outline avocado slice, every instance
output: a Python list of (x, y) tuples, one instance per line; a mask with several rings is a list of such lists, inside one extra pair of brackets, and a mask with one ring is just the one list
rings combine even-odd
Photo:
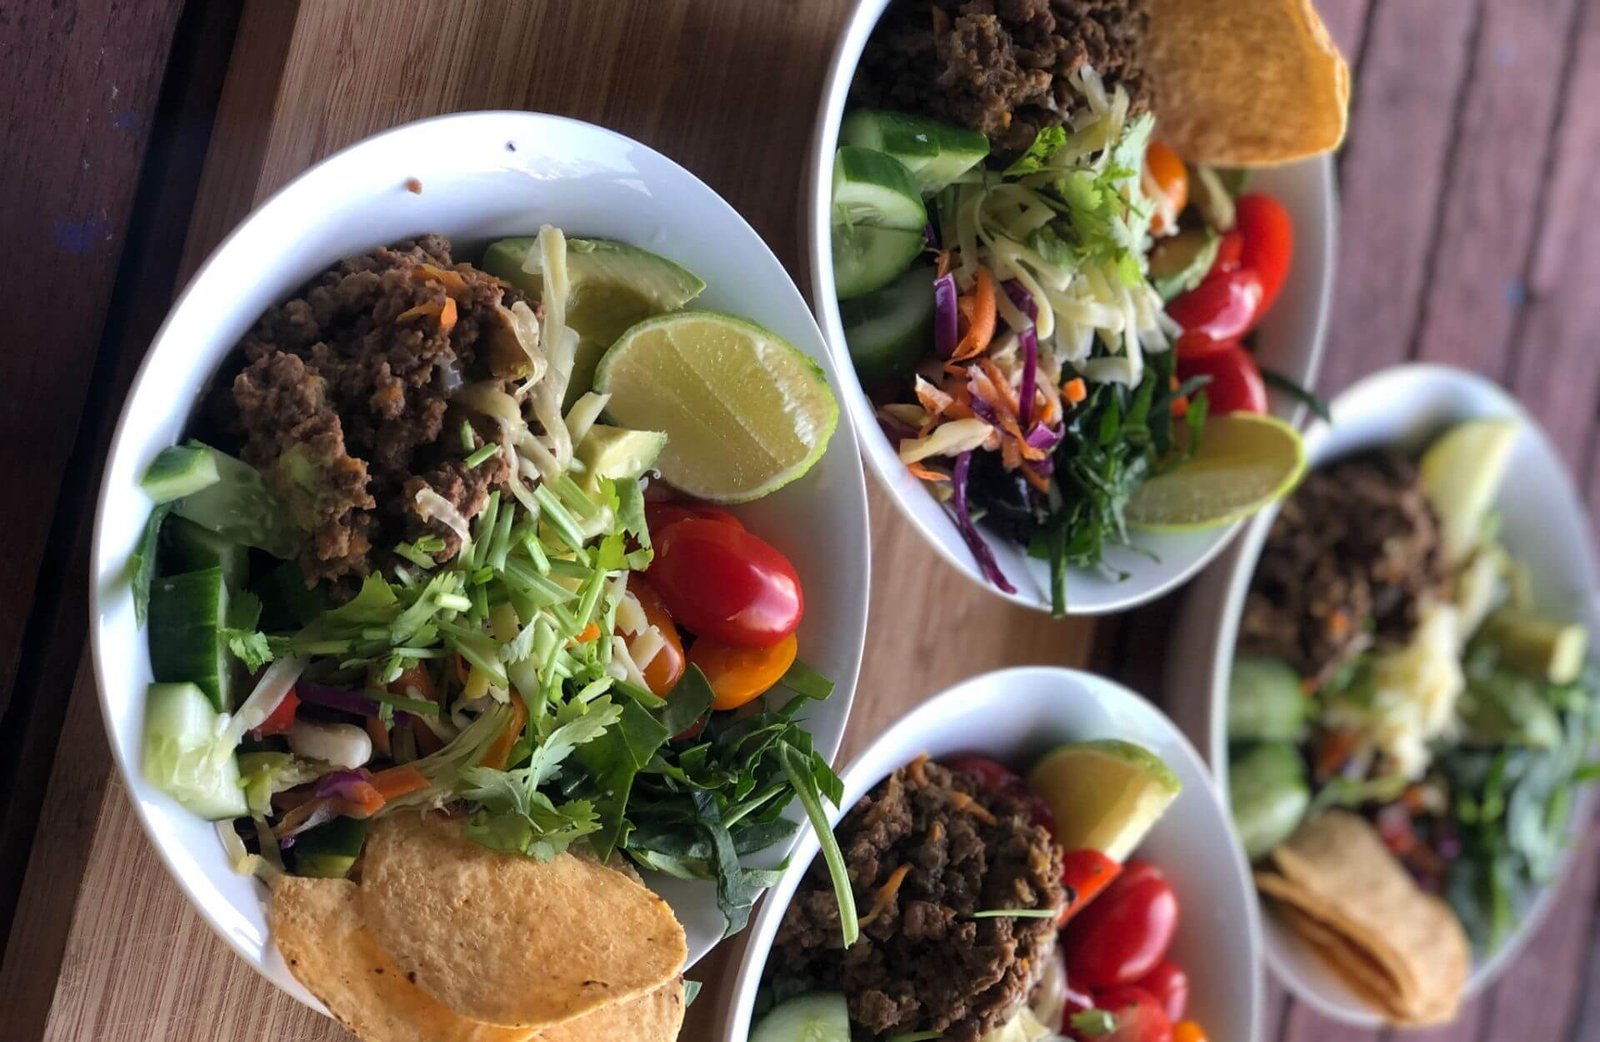
[(597, 486), (600, 479), (635, 480), (653, 465), (667, 443), (667, 434), (656, 431), (626, 429), (597, 423), (592, 426), (574, 455), (586, 468), (585, 483), (591, 487)]
[(309, 830), (297, 837), (294, 844), (294, 868), (299, 875), (327, 878), (345, 878), (353, 866), (362, 849), (368, 824), (367, 820), (340, 816)]
[(1093, 849), (1120, 863), (1129, 856), (1181, 792), (1181, 781), (1155, 753), (1126, 741), (1105, 739), (1062, 745), (1038, 761), (1029, 774), (1028, 784), (1046, 800), (1054, 814), (1056, 842), (1065, 850)]
[(1149, 269), (1150, 278), (1164, 301), (1169, 301), (1182, 293), (1196, 288), (1209, 272), (1216, 259), (1221, 238), (1207, 227), (1183, 230), (1157, 243), (1150, 256)]
[[(624, 331), (646, 318), (680, 309), (704, 291), (705, 281), (679, 264), (646, 250), (614, 240), (568, 238), (567, 260), (572, 296), (568, 304), (567, 321), (580, 337), (564, 407), (591, 389), (598, 360)], [(536, 300), (542, 296), (542, 274), (522, 270), (524, 261), (537, 240), (533, 236), (497, 240), (486, 249), (481, 267), (486, 271), (512, 284)]]

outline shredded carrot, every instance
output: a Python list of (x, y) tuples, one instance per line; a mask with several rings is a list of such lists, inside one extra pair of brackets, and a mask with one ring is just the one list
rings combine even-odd
[(906, 768), (907, 774), (917, 788), (927, 787), (928, 781), (925, 772), (925, 766), (928, 760), (928, 756), (923, 754), (914, 759)]
[(443, 305), (440, 301), (426, 301), (402, 312), (396, 317), (395, 322), (406, 322), (414, 318), (427, 317), (437, 317), (442, 313)]
[(1327, 631), (1330, 637), (1336, 640), (1341, 640), (1349, 633), (1351, 622), (1348, 612), (1342, 609), (1336, 609), (1327, 616)]
[(440, 283), (445, 289), (452, 296), (465, 294), (467, 290), (466, 282), (460, 272), (431, 264), (423, 263), (411, 268), (410, 277), (415, 281)]
[(1017, 396), (1009, 381), (993, 362), (987, 358), (982, 358), (978, 363), (991, 382), (998, 394), (1000, 400), (1011, 414), (1018, 414), (1020, 410)]
[(889, 910), (894, 904), (899, 889), (912, 867), (910, 864), (902, 864), (895, 869), (875, 893), (869, 911), (858, 919), (859, 924), (863, 926), (867, 925)]
[(932, 482), (946, 482), (952, 480), (949, 474), (927, 467), (920, 462), (907, 463), (907, 469), (916, 477), (922, 480)]
[(1336, 774), (1354, 752), (1359, 741), (1357, 732), (1346, 730), (1328, 733), (1319, 744), (1315, 753), (1315, 772), (1318, 779), (1331, 777)]
[(958, 791), (952, 791), (951, 796), (956, 809), (970, 813), (982, 823), (992, 825), (997, 822), (993, 814), (976, 801), (971, 795)]
[(392, 756), (392, 750), (388, 730), (381, 720), (374, 716), (366, 716), (364, 720), (365, 729), (372, 743), (375, 753), (380, 757), (388, 758)]
[(1173, 417), (1179, 419), (1183, 418), (1187, 415), (1189, 406), (1189, 400), (1187, 396), (1179, 396), (1173, 400), (1171, 407), (1171, 413)]
[(458, 313), (455, 300), (450, 297), (446, 297), (441, 309), (439, 317), (439, 325), (442, 332), (450, 333), (457, 321)]
[(1059, 417), (1060, 406), (1058, 397), (1044, 385), (1040, 385), (1036, 392), (1036, 400), (1042, 399), (1043, 404), (1038, 412), (1037, 421), (1047, 426), (1053, 425)]
[(506, 765), (512, 748), (520, 737), (527, 720), (527, 711), (522, 698), (513, 691), (510, 701), (513, 711), (513, 717), (508, 727), (492, 742), (479, 765), (496, 769), (504, 769)]
[(950, 272), (951, 264), (951, 251), (947, 249), (938, 250), (936, 257), (936, 278), (941, 278)]
[[(413, 698), (434, 702), (438, 701), (437, 692), (431, 675), (422, 663), (418, 662), (404, 669), (390, 686), (392, 692)], [(458, 670), (460, 661), (458, 654)]]
[(1048, 493), (1050, 488), (1048, 479), (1037, 473), (1028, 463), (1023, 463), (1020, 469), (1028, 483), (1041, 492)]
[(958, 308), (968, 319), (967, 331), (958, 343), (951, 360), (959, 361), (976, 356), (986, 350), (995, 333), (997, 309), (996, 292), (993, 278), (985, 268), (978, 267), (974, 292), (969, 296), (958, 300)]
[(1061, 388), (1062, 394), (1068, 403), (1074, 405), (1081, 404), (1087, 397), (1087, 389), (1085, 380), (1080, 377), (1075, 377), (1063, 383)]
[(418, 769), (409, 765), (399, 765), (374, 773), (369, 781), (372, 787), (387, 801), (427, 788), (429, 784), (427, 777)]
[(579, 643), (589, 643), (597, 639), (601, 633), (600, 627), (595, 622), (591, 622), (576, 636)]
[(357, 782), (350, 785), (351, 797), (330, 800), (330, 805), (339, 811), (342, 816), (358, 818), (369, 818), (380, 810), (386, 802), (385, 797), (369, 782)]

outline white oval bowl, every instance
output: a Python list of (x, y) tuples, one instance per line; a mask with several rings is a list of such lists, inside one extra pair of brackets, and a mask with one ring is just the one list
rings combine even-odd
[[(1416, 453), (1452, 424), (1475, 418), (1507, 417), (1522, 423), (1498, 497), (1506, 546), (1528, 569), (1537, 604), (1547, 612), (1584, 621), (1593, 633), (1600, 627), (1600, 581), (1587, 512), (1561, 458), (1532, 417), (1500, 387), (1478, 375), (1445, 366), (1420, 364), (1385, 369), (1356, 383), (1331, 402), (1332, 424), (1318, 421), (1306, 433), (1310, 469), (1362, 451), (1391, 445)], [(1272, 509), (1251, 520), (1237, 545), (1189, 590), (1177, 623), (1165, 684), (1178, 723), (1205, 753), (1224, 797), (1228, 790), (1227, 697), (1240, 619), (1257, 561), (1278, 510)], [(1266, 962), (1295, 995), (1329, 1017), (1373, 1028), (1383, 1020), (1270, 913), (1262, 916)], [(1487, 959), (1474, 963), (1466, 989), (1468, 997), (1489, 984), (1518, 954), (1547, 910), (1557, 887), (1547, 887), (1509, 938)], [(1573, 819), (1580, 824), (1595, 794), (1589, 790)]]
[[(971, 751), (1022, 767), (1063, 742), (1118, 737), (1148, 748), (1167, 762), (1183, 784), (1183, 791), (1140, 846), (1136, 855), (1162, 868), (1180, 899), (1181, 917), (1171, 957), (1185, 968), (1191, 980), (1189, 1016), (1203, 1024), (1210, 1038), (1254, 1042), (1259, 1037), (1260, 931), (1247, 865), (1236, 845), (1223, 841), (1229, 827), (1227, 810), (1195, 748), (1159, 710), (1127, 688), (1090, 673), (1051, 667), (1019, 667), (976, 676), (947, 689), (890, 726), (841, 773), (846, 810), (894, 770), (922, 753), (936, 758)], [(780, 881), (770, 890), (750, 930), (731, 1005), (722, 1018), (724, 1042), (745, 1042), (750, 1031), (753, 1005), (771, 947), (786, 909), (819, 847), (814, 835), (807, 833)]]
[[(801, 239), (807, 246), (813, 302), (844, 390), (843, 402), (871, 468), (902, 515), (942, 557), (971, 581), (1014, 603), (1044, 611), (1052, 608), (1049, 563), (1029, 558), (1024, 550), (995, 535), (988, 538), (999, 565), (1018, 592), (1006, 595), (983, 576), (950, 516), (899, 459), (895, 446), (879, 426), (851, 362), (834, 291), (830, 211), (832, 164), (850, 85), (864, 47), (888, 0), (860, 0), (848, 21), (834, 53), (814, 131), (808, 178), (809, 200), (803, 214)], [(1257, 333), (1256, 354), (1264, 366), (1307, 388), (1313, 387), (1320, 367), (1334, 270), (1336, 222), (1336, 195), (1331, 157), (1322, 157), (1256, 172), (1251, 186), (1279, 198), (1293, 218), (1296, 257), (1279, 298)], [(1075, 567), (1067, 578), (1067, 608), (1072, 615), (1095, 615), (1121, 611), (1157, 598), (1189, 579), (1225, 548), (1244, 522), (1211, 530), (1181, 534), (1132, 533), (1131, 546), (1108, 549), (1105, 560), (1109, 572)], [(1275, 389), (1270, 395), (1272, 413), (1298, 424), (1304, 406)]]
[[(338, 259), (423, 232), (441, 232), (467, 247), (553, 223), (571, 234), (617, 238), (660, 252), (702, 275), (708, 287), (696, 304), (747, 316), (783, 336), (825, 368), (837, 395), (846, 396), (805, 301), (782, 266), (752, 228), (705, 184), (664, 156), (619, 134), (575, 120), (521, 112), (479, 112), (423, 120), (370, 137), (315, 165), (262, 204), (216, 249), (177, 301), (140, 368), (114, 437), (99, 498), (92, 555), (91, 641), (101, 706), (114, 758), (146, 832), (172, 875), (203, 917), (246, 961), (302, 1002), (317, 1005), (288, 972), (267, 934), (262, 886), (231, 871), (214, 830), (146, 782), (139, 770), (145, 690), (152, 677), (143, 629), (136, 626), (125, 571), (150, 506), (137, 481), (158, 450), (179, 440), (197, 397), (212, 373), (262, 311)], [(799, 634), (802, 657), (837, 683), (835, 696), (807, 710), (818, 750), (830, 758), (838, 749), (859, 669), (867, 607), (869, 546), (864, 478), (852, 429), (842, 421), (823, 458), (807, 476), (767, 499), (739, 508), (751, 527), (789, 555), (803, 580), (808, 608)], [(687, 928), (691, 964), (719, 940), (723, 927), (712, 885), (652, 877)], [(770, 868), (788, 851), (777, 849), (761, 860)], [(410, 177), (422, 182), (419, 195), (404, 187)]]

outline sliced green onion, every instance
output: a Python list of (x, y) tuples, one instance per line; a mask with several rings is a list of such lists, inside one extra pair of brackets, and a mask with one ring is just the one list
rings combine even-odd
[(852, 946), (859, 937), (859, 920), (847, 868), (822, 804), (822, 798), (803, 753), (785, 740), (779, 751), (780, 763), (796, 793), (818, 838), (823, 856), (833, 882), (839, 912), (841, 935), (845, 948)]
[(543, 520), (562, 541), (573, 550), (580, 560), (586, 559), (586, 555), (582, 549), (586, 541), (583, 536), (577, 521), (547, 485), (542, 484), (535, 488), (533, 494), (541, 508)]
[(365, 696), (382, 705), (419, 715), (437, 717), (440, 713), (440, 708), (437, 703), (423, 699), (414, 699), (380, 689), (369, 688), (364, 691)]
[(1060, 914), (1060, 909), (995, 909), (978, 911), (970, 914), (969, 918), (974, 919), (1003, 918), (1054, 919)]
[(463, 419), (460, 426), (459, 435), (463, 451), (472, 451), (475, 439), (473, 430), (469, 421)]
[(436, 597), (435, 602), (439, 607), (459, 612), (470, 611), (474, 604), (469, 598), (458, 594), (443, 594)]
[(424, 569), (430, 569), (435, 565), (432, 557), (418, 549), (414, 544), (402, 542), (395, 548), (395, 552), (402, 557)]
[(468, 467), (475, 469), (499, 454), (500, 450), (500, 444), (491, 442), (485, 444), (467, 456), (465, 461)]

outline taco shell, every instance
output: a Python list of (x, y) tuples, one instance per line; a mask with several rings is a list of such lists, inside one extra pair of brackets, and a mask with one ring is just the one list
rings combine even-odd
[(642, 996), (602, 1007), (573, 1020), (536, 1032), (531, 1042), (674, 1042), (678, 1037), (685, 1011), (683, 979), (678, 977)]

